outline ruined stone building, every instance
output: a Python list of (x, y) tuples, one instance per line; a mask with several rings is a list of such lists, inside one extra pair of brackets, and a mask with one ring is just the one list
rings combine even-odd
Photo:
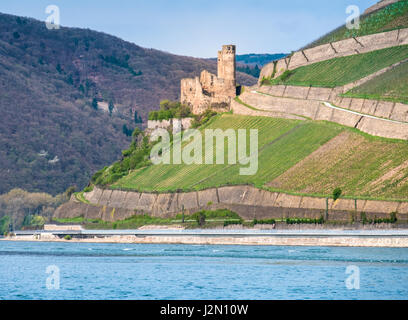
[(181, 92), (180, 101), (191, 106), (193, 113), (198, 114), (209, 108), (216, 110), (225, 111), (229, 110), (231, 101), (236, 95), (236, 50), (235, 45), (224, 45), (221, 51), (218, 52), (218, 74), (217, 76), (205, 70), (202, 71), (200, 77), (181, 79)]

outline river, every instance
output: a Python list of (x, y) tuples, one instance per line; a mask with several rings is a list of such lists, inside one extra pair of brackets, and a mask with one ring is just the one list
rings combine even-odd
[(281, 246), (241, 246), (201, 245), (125, 244), (0, 241), (0, 299), (188, 299), (375, 299), (408, 299), (408, 248), (313, 247)]

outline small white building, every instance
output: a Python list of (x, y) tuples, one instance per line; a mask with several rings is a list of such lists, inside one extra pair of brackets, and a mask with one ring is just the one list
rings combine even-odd
[(147, 129), (150, 131), (152, 131), (159, 128), (168, 130), (171, 129), (173, 133), (177, 133), (183, 130), (186, 130), (190, 128), (192, 124), (193, 120), (193, 118), (184, 118), (180, 119), (172, 118), (174, 119), (164, 120), (148, 120)]
[(81, 225), (61, 225), (49, 224), (45, 224), (44, 227), (44, 231), (79, 231), (83, 230), (83, 229)]

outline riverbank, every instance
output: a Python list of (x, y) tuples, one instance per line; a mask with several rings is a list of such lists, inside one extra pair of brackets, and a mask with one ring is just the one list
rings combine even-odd
[(164, 244), (218, 245), (249, 245), (272, 246), (328, 246), (351, 247), (408, 247), (408, 230), (313, 230), (190, 230), (169, 230), (92, 230), (56, 232), (22, 232), (12, 237), (6, 237), (0, 240), (13, 241), (65, 242), (106, 243)]

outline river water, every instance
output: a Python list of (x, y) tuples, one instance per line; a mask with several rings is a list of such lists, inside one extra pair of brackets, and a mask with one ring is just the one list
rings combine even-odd
[(38, 242), (22, 242), (0, 241), (0, 299), (248, 299), (252, 300), (261, 299), (408, 299), (408, 248), (364, 248), (318, 247), (234, 246), (119, 244)]

